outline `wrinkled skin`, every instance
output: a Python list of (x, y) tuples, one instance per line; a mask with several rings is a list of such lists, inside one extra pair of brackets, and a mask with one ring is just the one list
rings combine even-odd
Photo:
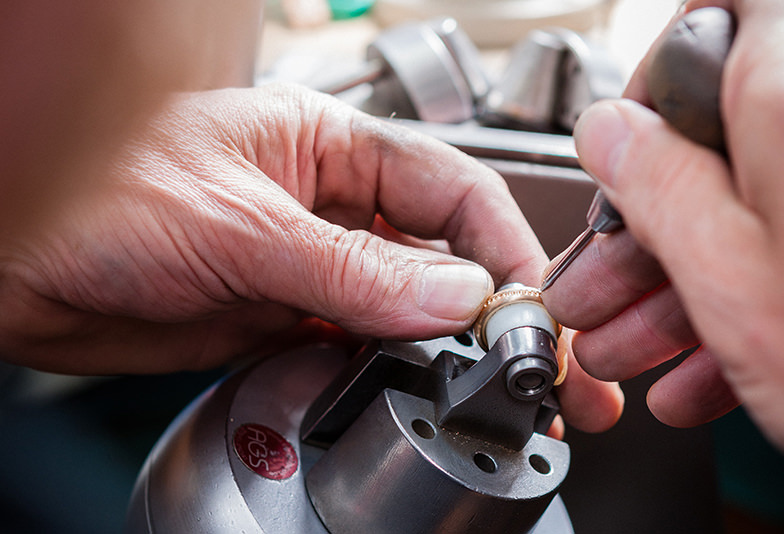
[[(291, 345), (338, 334), (417, 339), (462, 333), (469, 327), (492, 286), (514, 281), (536, 286), (547, 259), (500, 176), (451, 147), (355, 111), (332, 98), (291, 86), (185, 93), (224, 86), (241, 28), (252, 31), (258, 0), (236, 0), (231, 9), (210, 0), (140, 0), (132, 3), (31, 1), (2, 4), (0, 22), (0, 216), (0, 357), (7, 361), (51, 371), (82, 374), (163, 372), (216, 366), (245, 356), (258, 357)], [(582, 430), (597, 431), (614, 424), (624, 400), (617, 386), (590, 378), (574, 360), (560, 394), (565, 416)], [(558, 436), (564, 427), (560, 419), (551, 432)]]
[[(515, 280), (535, 285), (547, 260), (500, 176), (452, 147), (363, 114), (327, 96), (293, 86), (273, 85), (257, 89), (216, 91), (178, 96), (122, 148), (93, 189), (68, 199), (39, 225), (4, 244), (0, 296), (5, 312), (0, 320), (1, 352), (11, 361), (44, 369), (74, 373), (160, 372), (216, 366), (238, 356), (294, 341), (302, 342), (322, 334), (307, 318), (316, 317), (363, 336), (422, 339), (466, 331), (495, 285)], [(623, 400), (617, 388), (586, 376), (575, 363), (563, 394), (565, 414), (574, 413), (574, 423), (585, 430), (601, 430), (615, 422)], [(596, 400), (587, 410), (583, 399), (587, 394)]]
[[(43, 345), (42, 330), (57, 340), (85, 338), (88, 332), (105, 332), (112, 337), (128, 337), (126, 348), (100, 358), (97, 369), (141, 370), (150, 365), (161, 369), (212, 366), (246, 346), (261, 331), (275, 331), (299, 321), (302, 309), (361, 334), (419, 337), (468, 326), (480, 302), (493, 290), (492, 280), (482, 268), (454, 257), (385, 242), (368, 232), (377, 210), (400, 229), (416, 229), (422, 237), (448, 237), (460, 254), (484, 260), (499, 281), (510, 276), (531, 278), (544, 263), (532, 233), (512, 231), (526, 225), (506, 196), (499, 176), (447, 147), (384, 125), (328, 98), (291, 87), (269, 87), (258, 90), (228, 90), (180, 97), (141, 134), (127, 144), (98, 187), (57, 210), (57, 218), (6, 251), (4, 288), (15, 313), (4, 314), (3, 325), (7, 332), (31, 331), (19, 341)], [(434, 264), (463, 265), (467, 270), (467, 304), (428, 313), (421, 301), (423, 268)], [(86, 364), (101, 347), (79, 342), (78, 351), (57, 363), (65, 369)], [(165, 353), (182, 341), (186, 360), (166, 363)], [(510, 220), (497, 238), (485, 235), (485, 228)], [(19, 342), (8, 352), (23, 355), (27, 345)], [(505, 253), (509, 239), (518, 243), (510, 256)], [(152, 323), (153, 333), (134, 339)], [(30, 349), (34, 361), (40, 350)]]
[(691, 426), (715, 419), (741, 402), (774, 444), (784, 448), (784, 365), (780, 347), (784, 344), (784, 185), (781, 175), (784, 158), (784, 7), (779, 0), (689, 1), (686, 10), (713, 4), (735, 12), (739, 29), (722, 80), (721, 108), (731, 164), (716, 153), (687, 141), (648, 108), (644, 60), (627, 88), (625, 100), (603, 102), (588, 110), (577, 125), (576, 142), (581, 161), (625, 219), (626, 231), (596, 239), (543, 297), (555, 318), (580, 331), (573, 339), (573, 350), (579, 362), (592, 376), (607, 380), (624, 380), (672, 358), (683, 349), (700, 344), (699, 350), (653, 385), (648, 395), (648, 407), (663, 422), (677, 426)]

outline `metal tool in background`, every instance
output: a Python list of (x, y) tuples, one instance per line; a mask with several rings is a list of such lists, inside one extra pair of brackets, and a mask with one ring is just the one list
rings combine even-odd
[(364, 84), (371, 84), (373, 89), (367, 100), (349, 101), (357, 107), (375, 115), (442, 123), (460, 123), (474, 119), (483, 125), (523, 130), (570, 133), (577, 116), (591, 103), (602, 98), (619, 96), (623, 88), (623, 80), (617, 65), (603, 48), (575, 32), (561, 28), (533, 31), (514, 47), (506, 68), (496, 83), (490, 83), (478, 50), (452, 18), (440, 18), (428, 22), (403, 24), (383, 31), (367, 49), (367, 61), (356, 70), (335, 80), (316, 84), (316, 88), (337, 96)]
[(363, 84), (373, 84), (373, 93), (361, 106), (370, 113), (383, 116), (392, 113), (402, 118), (415, 118), (426, 121), (450, 123), (459, 123), (473, 118), (477, 112), (477, 104), (489, 90), (489, 83), (482, 67), (478, 51), (452, 18), (440, 18), (428, 22), (404, 24), (385, 30), (369, 45), (366, 53), (367, 62), (355, 71), (336, 80), (321, 83), (316, 88), (329, 94), (338, 95)]
[[(513, 49), (505, 70), (494, 84), (489, 82), (477, 50), (451, 19), (439, 19), (428, 23), (409, 24), (385, 30), (368, 50), (369, 61), (360, 68), (331, 81), (312, 84), (369, 113), (384, 117), (394, 116), (394, 121), (442, 140), (479, 159), (502, 175), (548, 254), (553, 256), (568, 246), (575, 228), (582, 226), (581, 213), (589, 204), (597, 188), (589, 176), (580, 169), (570, 132), (578, 114), (597, 99), (621, 96), (623, 83), (618, 66), (601, 47), (568, 30), (556, 28), (532, 32)], [(427, 76), (418, 77), (420, 71), (428, 72)], [(552, 217), (556, 209), (560, 216)]]
[(493, 84), (484, 99), (480, 122), (489, 126), (546, 132), (571, 133), (578, 117), (590, 104), (602, 99), (617, 97), (623, 92), (624, 80), (616, 63), (603, 47), (573, 31), (562, 28), (552, 28), (547, 30), (540, 29), (532, 31), (512, 49), (510, 60), (497, 82)]
[[(725, 153), (723, 127), (721, 119), (719, 95), (723, 68), (734, 37), (735, 25), (732, 14), (721, 8), (702, 8), (686, 14), (665, 36), (652, 60), (647, 73), (648, 89), (655, 110), (683, 135), (691, 140), (721, 153)], [(543, 291), (550, 287), (581, 253), (597, 233), (610, 233), (618, 230), (624, 226), (622, 216), (609, 202), (601, 191), (597, 191), (587, 214), (588, 227), (573, 243), (545, 278), (542, 285)]]
[(571, 523), (557, 491), (569, 468), (569, 445), (544, 435), (559, 408), (551, 389), (559, 373), (555, 345), (560, 328), (543, 308), (537, 289), (513, 285), (501, 289), (487, 304), (476, 324), (476, 339), (472, 333), (418, 343), (373, 341), (349, 362), (344, 348), (322, 346), (295, 349), (264, 361), (219, 383), (202, 395), (173, 423), (149, 455), (135, 487), (126, 527), (126, 534), (180, 533), (351, 534), (364, 531), (382, 534), (429, 534), (434, 532), (500, 534), (573, 534)]

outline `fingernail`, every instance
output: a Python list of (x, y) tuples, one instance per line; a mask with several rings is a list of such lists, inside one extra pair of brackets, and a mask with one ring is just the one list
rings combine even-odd
[(614, 186), (618, 172), (618, 166), (628, 147), (631, 136), (631, 129), (625, 118), (614, 104), (607, 102), (601, 102), (590, 107), (583, 113), (575, 126), (574, 137), (581, 164), (596, 180), (609, 187)]
[(493, 282), (488, 272), (479, 266), (460, 264), (437, 264), (426, 267), (421, 278), (418, 299), (418, 305), (426, 314), (439, 318), (453, 320), (464, 320), (470, 317), (480, 309), (487, 297), (491, 295), (493, 290)]

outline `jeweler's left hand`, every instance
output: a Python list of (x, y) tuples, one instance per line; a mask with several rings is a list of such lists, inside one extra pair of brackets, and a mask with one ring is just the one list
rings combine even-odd
[[(308, 339), (300, 321), (314, 316), (364, 336), (423, 339), (466, 332), (495, 284), (511, 280), (535, 284), (547, 260), (500, 175), (450, 146), (361, 113), (330, 97), (297, 87), (276, 85), (250, 90), (228, 90), (180, 97), (128, 146), (93, 193), (77, 195), (23, 241), (4, 246), (0, 284), (0, 352), (16, 362), (50, 370), (79, 373), (157, 372), (215, 366), (237, 355)], [(607, 402), (587, 411), (581, 399), (575, 398), (575, 420), (584, 428), (606, 427), (618, 417), (621, 400), (613, 388), (574, 370), (571, 380)]]

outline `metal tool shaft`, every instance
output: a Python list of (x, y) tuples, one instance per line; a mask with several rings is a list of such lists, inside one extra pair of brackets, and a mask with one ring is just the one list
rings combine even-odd
[(549, 288), (561, 274), (578, 256), (589, 243), (597, 232), (589, 226), (570, 246), (552, 270), (548, 273), (543, 282), (541, 289), (543, 291)]
[(388, 68), (381, 58), (377, 58), (372, 60), (368, 60), (348, 76), (346, 76), (341, 79), (333, 81), (326, 85), (317, 89), (325, 93), (333, 95), (337, 95), (365, 83), (372, 83), (379, 79), (387, 72)]
[[(656, 111), (684, 136), (695, 142), (713, 149), (721, 153), (725, 152), (723, 130), (720, 112), (719, 94), (723, 68), (734, 37), (735, 25), (733, 15), (722, 8), (703, 8), (688, 13), (669, 32), (651, 60), (648, 71), (648, 90)], [(556, 265), (545, 277), (541, 290), (546, 290), (552, 285), (583, 251), (596, 233), (611, 233), (625, 226), (620, 213), (610, 204), (601, 191), (597, 191), (587, 215), (588, 227), (569, 248)]]

